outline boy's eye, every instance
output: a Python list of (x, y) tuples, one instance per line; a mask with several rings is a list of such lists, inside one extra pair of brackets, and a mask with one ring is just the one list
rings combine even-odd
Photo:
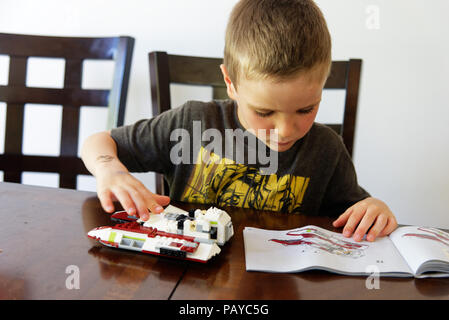
[(297, 111), (297, 113), (302, 114), (306, 114), (311, 113), (314, 109), (316, 107), (310, 107), (312, 108), (301, 109)]
[(267, 117), (273, 114), (273, 111), (263, 112), (261, 112), (255, 111), (256, 115), (260, 116), (261, 117)]
[[(260, 117), (268, 117), (274, 113), (274, 111), (270, 111), (262, 112), (254, 110), (255, 114)], [(297, 113), (300, 114), (308, 114), (314, 111), (315, 107), (315, 106), (311, 107), (298, 110)]]

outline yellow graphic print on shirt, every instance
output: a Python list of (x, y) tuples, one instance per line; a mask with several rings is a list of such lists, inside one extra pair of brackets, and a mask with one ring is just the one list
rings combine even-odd
[(284, 212), (300, 212), (300, 208), (309, 183), (310, 177), (293, 176), (289, 174), (281, 176), (273, 175), (261, 175), (258, 169), (248, 166), (242, 164), (238, 164), (231, 160), (225, 158), (221, 158), (217, 155), (201, 148), (197, 158), (197, 162), (182, 196), (182, 201), (194, 203), (213, 204), (220, 206), (234, 206), (246, 208)]

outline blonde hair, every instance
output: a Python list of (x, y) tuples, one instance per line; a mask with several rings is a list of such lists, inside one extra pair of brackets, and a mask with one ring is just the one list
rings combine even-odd
[(231, 13), (226, 30), (224, 58), (224, 64), (235, 87), (243, 75), (246, 79), (275, 78), (287, 78), (303, 71), (308, 71), (320, 66), (325, 66), (328, 73), (331, 65), (331, 38), (323, 14), (312, 0), (241, 0), (236, 4)]

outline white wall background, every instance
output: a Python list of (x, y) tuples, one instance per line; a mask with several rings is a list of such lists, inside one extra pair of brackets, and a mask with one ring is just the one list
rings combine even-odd
[[(360, 182), (372, 195), (386, 201), (398, 218), (399, 223), (428, 225), (449, 228), (449, 83), (447, 77), (449, 73), (449, 23), (447, 17), (449, 2), (445, 0), (319, 0), (317, 2), (325, 14), (333, 40), (333, 60), (361, 58), (363, 63), (354, 159)], [(136, 38), (125, 123), (132, 123), (141, 118), (151, 116), (147, 52), (157, 50), (177, 54), (222, 57), (224, 32), (228, 16), (236, 0), (168, 0), (162, 1), (134, 0), (130, 1), (72, 0), (67, 1), (49, 0), (0, 0), (0, 32), (11, 33), (78, 36), (107, 36), (128, 35)], [(27, 108), (26, 115), (27, 130), (24, 151), (28, 153), (58, 154), (58, 142), (54, 138), (60, 125), (60, 108), (40, 106), (38, 110)], [(37, 61), (27, 81), (28, 85), (62, 86), (63, 61)], [(99, 65), (85, 65), (87, 78), (84, 87), (106, 88), (110, 85), (111, 65), (104, 63)], [(105, 112), (84, 107), (82, 115), (81, 139), (106, 127)], [(331, 107), (335, 101), (342, 102), (344, 95), (340, 92), (325, 93), (318, 120), (328, 120), (342, 109)], [(210, 99), (210, 91), (176, 87), (173, 99), (176, 105), (187, 98)], [(26, 174), (25, 183), (57, 186), (57, 176), (40, 176)], [(5, 106), (0, 103), (0, 153), (3, 149)], [(7, 59), (0, 56), (0, 85), (7, 82)], [(81, 178), (80, 189), (95, 190), (95, 183), (91, 177)], [(150, 189), (154, 190), (153, 174), (138, 174)], [(34, 121), (40, 122), (50, 119), (44, 130), (38, 129)], [(42, 116), (42, 110), (51, 111), (51, 116)], [(58, 82), (51, 80), (51, 74), (59, 78)]]

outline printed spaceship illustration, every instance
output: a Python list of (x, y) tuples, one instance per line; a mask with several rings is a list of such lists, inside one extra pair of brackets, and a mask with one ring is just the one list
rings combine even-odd
[(201, 262), (206, 262), (221, 251), (220, 246), (224, 245), (234, 234), (231, 218), (225, 211), (214, 207), (205, 210), (195, 209), (188, 212), (169, 204), (161, 214), (150, 214), (150, 218), (146, 221), (141, 220), (134, 216), (130, 216), (124, 211), (115, 212), (110, 218), (120, 223), (113, 226), (106, 226), (98, 227), (88, 232), (87, 236), (92, 239), (97, 240), (103, 245), (116, 248), (138, 251), (145, 253)]
[(287, 246), (294, 245), (300, 245), (308, 247), (312, 247), (332, 254), (342, 256), (344, 257), (359, 258), (364, 256), (364, 251), (369, 245), (358, 244), (343, 240), (328, 233), (322, 232), (313, 228), (304, 227), (286, 233), (287, 236), (295, 236), (295, 239), (272, 239), (268, 240)]
[(449, 237), (447, 233), (442, 231), (435, 228), (430, 228), (420, 227), (416, 229), (418, 230), (426, 233), (407, 233), (401, 236), (404, 237), (415, 237), (421, 239), (429, 240), (437, 242), (447, 247), (449, 247)]

